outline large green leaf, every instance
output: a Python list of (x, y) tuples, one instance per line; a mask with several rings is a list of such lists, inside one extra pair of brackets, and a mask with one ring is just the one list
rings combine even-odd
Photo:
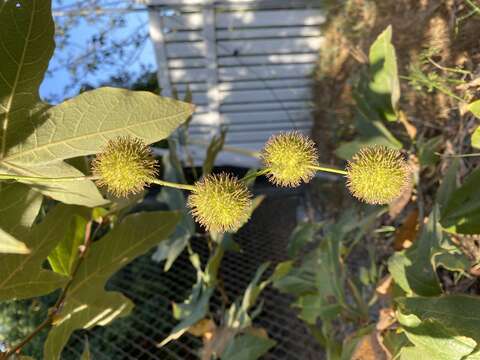
[(444, 227), (455, 232), (465, 234), (476, 234), (480, 233), (480, 191), (477, 190), (480, 188), (480, 169), (475, 169), (466, 179), (461, 187), (454, 191), (446, 205), (442, 211), (442, 217), (441, 222)]
[[(0, 112), (0, 172), (19, 175), (51, 177), (78, 177), (84, 174), (61, 160), (98, 152), (108, 139), (120, 135), (135, 135), (151, 143), (167, 136), (192, 113), (194, 107), (185, 103), (161, 98), (149, 93), (107, 88), (90, 91), (54, 107), (41, 102), (38, 94), (38, 90), (54, 48), (54, 27), (49, 0), (16, 1), (7, 0), (0, 7), (0, 22), (2, 29), (0, 36)], [(93, 207), (106, 203), (92, 181), (81, 181), (47, 182), (35, 184), (35, 188), (44, 194), (62, 202)]]
[(88, 329), (98, 325), (103, 326), (108, 324), (116, 318), (127, 315), (133, 307), (133, 303), (120, 293), (105, 290), (105, 283), (114, 273), (134, 259), (143, 254), (159, 242), (166, 239), (173, 231), (179, 219), (179, 214), (172, 212), (151, 212), (131, 215), (126, 217), (123, 222), (98, 241), (94, 242), (80, 266), (67, 294), (64, 304), (48, 336), (44, 349), (44, 358), (53, 360), (60, 359), (62, 350), (75, 329)]
[(418, 294), (416, 295), (430, 296), (439, 295), (441, 290), (432, 259), (432, 255), (439, 249), (443, 238), (442, 229), (438, 222), (439, 218), (439, 210), (437, 205), (430, 215), (428, 221), (425, 225), (421, 234), (412, 247), (406, 250), (396, 253), (389, 259), (388, 264), (389, 271), (398, 285), (409, 295)]
[[(416, 346), (407, 351), (420, 355), (420, 359), (427, 358), (425, 354), (433, 354), (430, 358), (441, 359), (452, 359), (475, 360), (480, 359), (480, 354), (476, 347), (480, 340), (478, 309), (480, 305), (480, 297), (460, 294), (455, 294), (432, 298), (418, 297), (396, 299), (398, 314), (397, 318), (402, 325), (410, 341)], [(402, 349), (402, 359), (407, 359), (404, 355)]]
[(51, 13), (50, 0), (8, 0), (2, 2), (0, 6), (0, 23), (2, 27), (0, 34), (0, 125), (0, 160), (9, 149), (20, 142), (32, 132), (34, 126), (39, 125), (38, 112), (34, 110), (39, 106), (39, 95), (38, 90), (54, 48), (54, 26)]
[(460, 360), (473, 352), (477, 345), (476, 341), (471, 338), (457, 334), (456, 332), (445, 327), (437, 321), (428, 319), (417, 326), (412, 328), (408, 327), (403, 328), (408, 338), (415, 346), (417, 352), (427, 355), (436, 360)]
[[(478, 310), (480, 307), (480, 297), (460, 294), (452, 294), (433, 298), (423, 297), (401, 298), (396, 299), (399, 312), (410, 321), (406, 321), (399, 317), (400, 322), (405, 326), (410, 327), (414, 327), (429, 319), (438, 322), (447, 329), (454, 332), (458, 335), (465, 336), (473, 339), (480, 343), (480, 334), (479, 330), (480, 318), (480, 314)], [(410, 320), (415, 318), (419, 321)]]
[[(0, 84), (0, 172), (32, 176), (44, 176), (48, 177), (67, 176), (82, 176), (83, 174), (66, 164), (60, 162), (49, 167), (31, 168), (19, 168), (9, 164), (5, 156), (11, 149), (17, 147), (28, 138), (36, 138), (35, 130), (48, 120), (45, 114), (49, 106), (40, 101), (38, 90), (54, 48), (54, 25), (51, 13), (50, 0), (33, 0), (29, 1), (21, 0), (2, 1), (0, 8), (0, 23), (2, 27), (0, 34)], [(36, 188), (44, 194), (63, 202), (89, 206), (96, 206), (105, 203), (95, 186), (90, 180), (80, 182), (64, 182), (52, 184), (37, 184)]]
[(44, 115), (47, 120), (40, 125), (21, 143), (9, 149), (4, 159), (7, 163), (22, 164), (39, 164), (57, 161), (99, 152), (108, 140), (119, 136), (130, 135), (143, 139), (148, 145), (165, 138), (191, 115), (193, 111), (193, 105), (167, 98), (163, 98), (149, 92), (132, 91), (116, 88), (105, 87), (86, 92), (47, 110)]
[(381, 116), (390, 121), (395, 121), (397, 117), (396, 112), (397, 103), (400, 97), (400, 89), (395, 49), (391, 42), (392, 34), (391, 24), (380, 34), (370, 48), (369, 54), (370, 72), (372, 79), (369, 84), (369, 88), (371, 92), (371, 102), (380, 112)]
[(60, 205), (48, 213), (43, 222), (34, 226), (28, 234), (20, 240), (24, 241), (31, 251), (29, 255), (10, 255), (0, 254), (0, 272), (3, 276), (0, 280), (0, 300), (17, 299), (22, 299), (47, 294), (64, 285), (67, 279), (67, 277), (42, 268), (43, 263), (49, 254), (57, 244), (63, 238), (66, 231), (73, 216), (71, 207)]

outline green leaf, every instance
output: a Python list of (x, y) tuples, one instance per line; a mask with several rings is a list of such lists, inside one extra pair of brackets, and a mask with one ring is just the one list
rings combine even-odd
[[(5, 156), (12, 148), (21, 148), (23, 141), (28, 138), (35, 139), (37, 128), (48, 121), (46, 114), (49, 106), (40, 101), (38, 90), (54, 48), (54, 27), (49, 0), (15, 1), (11, 0), (2, 2), (0, 9), (0, 21), (2, 28), (0, 35), (0, 41), (3, 45), (0, 49), (0, 120), (0, 172), (24, 175), (53, 177), (60, 176), (79, 176), (84, 175), (66, 164), (60, 163), (47, 167), (33, 168), (29, 166), (28, 169), (17, 167), (7, 161)], [(78, 182), (37, 184), (37, 190), (62, 202), (71, 203), (88, 206), (97, 206), (105, 202), (93, 183), (89, 181)]]
[(23, 242), (19, 241), (9, 234), (0, 228), (0, 253), (21, 254), (28, 254), (31, 252), (28, 248)]
[(28, 234), (22, 239), (31, 251), (28, 255), (0, 255), (0, 272), (3, 276), (0, 280), (0, 300), (17, 299), (22, 299), (47, 294), (58, 288), (63, 286), (67, 280), (67, 277), (42, 268), (43, 263), (49, 254), (57, 244), (63, 237), (65, 232), (68, 228), (73, 215), (71, 207), (60, 205), (49, 212), (42, 223), (34, 226)]
[(417, 351), (425, 354), (429, 354), (432, 359), (439, 360), (460, 360), (474, 351), (477, 345), (476, 341), (471, 338), (459, 335), (454, 331), (447, 328), (437, 321), (431, 319), (427, 319), (418, 326), (413, 328), (403, 327), (408, 338), (415, 346)]
[(290, 236), (287, 248), (287, 252), (289, 257), (296, 257), (306, 244), (314, 240), (314, 236), (317, 231), (324, 225), (321, 223), (304, 222), (297, 225)]
[(369, 89), (371, 93), (370, 100), (373, 105), (377, 108), (381, 116), (390, 121), (395, 121), (397, 118), (396, 110), (400, 96), (400, 89), (395, 49), (391, 42), (392, 34), (392, 28), (390, 24), (377, 38), (370, 48), (369, 56), (370, 68), (370, 74), (372, 79), (369, 84)]
[(129, 215), (119, 225), (98, 241), (94, 242), (89, 249), (85, 258), (81, 263), (68, 291), (62, 308), (53, 327), (50, 331), (44, 347), (44, 358), (53, 360), (60, 359), (62, 350), (72, 333), (78, 329), (88, 329), (97, 325), (104, 326), (119, 317), (126, 316), (133, 307), (133, 303), (119, 292), (105, 291), (105, 285), (107, 281), (114, 273), (137, 257), (145, 253), (159, 242), (166, 239), (174, 230), (179, 218), (178, 213), (168, 212), (148, 212)]
[(52, 252), (48, 255), (48, 260), (53, 270), (58, 273), (64, 275), (69, 276), (73, 270), (73, 266), (79, 254), (79, 247), (84, 243), (85, 239), (87, 223), (91, 216), (83, 216), (75, 215), (72, 220), (69, 227), (66, 231), (63, 238)]
[(199, 279), (193, 288), (190, 297), (182, 304), (173, 303), (173, 311), (174, 317), (178, 320), (182, 321), (174, 327), (169, 336), (162, 341), (159, 345), (160, 347), (165, 345), (170, 341), (178, 339), (187, 331), (189, 327), (193, 325), (205, 317), (209, 307), (209, 302), (214, 291), (214, 287), (208, 287)]
[(241, 305), (241, 310), (246, 314), (250, 308), (256, 303), (258, 297), (265, 287), (270, 283), (270, 279), (263, 281), (259, 283), (262, 276), (268, 268), (271, 262), (265, 262), (260, 265), (257, 270), (254, 277), (249, 284), (245, 290)]
[(290, 262), (279, 263), (274, 273), (273, 282), (273, 286), (281, 292), (297, 295), (301, 295), (311, 293), (316, 291), (315, 270), (317, 264), (316, 253), (309, 253), (306, 257), (300, 267), (291, 267), (294, 265)]
[(444, 140), (442, 135), (440, 135), (427, 140), (422, 140), (417, 144), (419, 161), (422, 166), (428, 166), (435, 165), (440, 159), (439, 155), (436, 154), (442, 144), (443, 144)]
[(478, 190), (480, 187), (480, 169), (476, 169), (467, 177), (462, 186), (453, 192), (447, 204), (442, 212), (442, 217), (441, 222), (443, 226), (453, 232), (465, 234), (476, 234), (480, 233), (480, 193)]
[(441, 181), (441, 183), (437, 191), (435, 198), (436, 203), (439, 204), (441, 214), (443, 214), (444, 208), (448, 203), (457, 187), (457, 175), (460, 164), (459, 159), (453, 159), (449, 166), (445, 175)]
[(167, 98), (163, 98), (149, 92), (135, 91), (105, 87), (86, 92), (47, 110), (44, 115), (48, 120), (40, 125), (20, 144), (9, 149), (3, 161), (15, 164), (43, 164), (85, 155), (98, 153), (105, 145), (106, 141), (119, 136), (130, 135), (140, 138), (148, 144), (164, 139), (193, 113), (193, 105)]
[(271, 339), (253, 335), (248, 333), (246, 333), (237, 336), (229, 341), (221, 357), (222, 360), (254, 360), (259, 358), (268, 352), (277, 343)]
[(300, 310), (299, 318), (311, 325), (315, 325), (317, 322), (318, 316), (324, 321), (331, 321), (338, 317), (342, 310), (342, 308), (339, 303), (329, 304), (327, 300), (316, 294), (314, 295), (312, 294), (299, 297), (297, 301), (292, 305)]
[[(470, 338), (480, 343), (480, 332), (477, 330), (480, 323), (480, 314), (478, 311), (480, 304), (480, 297), (458, 294), (430, 298), (428, 297), (396, 298), (399, 312), (405, 316), (414, 316), (421, 320), (420, 325), (427, 320), (432, 320), (437, 322), (447, 329), (454, 332), (458, 335)], [(413, 327), (408, 323), (403, 326)], [(404, 323), (399, 317), (399, 322)]]
[(438, 222), (439, 216), (438, 206), (436, 206), (430, 215), (427, 224), (426, 223), (420, 236), (409, 249), (396, 253), (388, 260), (388, 269), (396, 283), (409, 295), (418, 294), (416, 295), (431, 296), (440, 294), (441, 290), (437, 276), (433, 265), (432, 258), (433, 253), (439, 248), (443, 238), (442, 229)]
[(38, 106), (40, 102), (38, 90), (54, 49), (54, 27), (49, 0), (10, 0), (1, 2), (0, 9), (0, 22), (2, 29), (0, 36), (0, 76), (0, 157), (1, 160), (10, 148), (21, 143), (32, 132), (34, 127), (40, 125), (40, 115), (44, 108)]
[(477, 118), (480, 118), (480, 100), (476, 100), (468, 105), (468, 110), (474, 114)]

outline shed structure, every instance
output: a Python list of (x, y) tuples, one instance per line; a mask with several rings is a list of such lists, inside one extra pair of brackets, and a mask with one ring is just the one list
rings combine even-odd
[[(189, 148), (195, 162), (200, 165), (205, 155), (205, 145), (225, 125), (228, 129), (225, 145), (226, 151), (231, 147), (258, 152), (271, 134), (292, 129), (308, 133), (312, 125), (311, 80), (322, 42), (320, 25), (326, 20), (319, 0), (139, 0), (149, 7), (149, 21), (150, 35), (154, 45), (158, 67), (158, 79), (164, 96), (171, 96), (176, 92), (181, 100), (186, 96), (188, 86), (192, 94), (192, 101), (197, 107), (191, 124), (189, 137), (191, 141)], [(258, 160), (235, 152), (223, 151), (217, 159), (217, 165), (256, 166)]]

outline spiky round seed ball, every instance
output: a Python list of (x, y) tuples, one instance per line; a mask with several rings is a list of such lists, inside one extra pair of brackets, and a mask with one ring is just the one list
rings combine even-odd
[(360, 200), (370, 204), (386, 204), (390, 203), (398, 197), (409, 184), (411, 180), (411, 171), (400, 151), (383, 146), (376, 145), (361, 149), (348, 163), (347, 170), (347, 185), (352, 195)]
[(294, 132), (283, 133), (270, 137), (263, 150), (262, 154), (262, 158), (267, 172), (267, 176), (273, 184), (284, 187), (295, 187), (301, 184), (301, 182), (309, 182), (314, 176), (316, 171), (313, 167), (318, 165), (318, 157), (315, 145), (313, 141), (299, 132), (293, 131)]
[(104, 187), (115, 196), (122, 197), (140, 192), (154, 179), (158, 171), (157, 162), (153, 157), (149, 148), (141, 139), (131, 137), (118, 137), (108, 142), (102, 152), (98, 154), (92, 164), (93, 174), (99, 178), (96, 182), (99, 186)]
[(226, 173), (222, 173), (217, 175), (209, 175), (204, 177), (195, 183), (195, 187), (188, 199), (188, 204), (194, 217), (206, 230), (216, 232), (233, 232), (237, 230), (249, 219), (252, 202), (252, 196), (246, 185), (235, 177)]

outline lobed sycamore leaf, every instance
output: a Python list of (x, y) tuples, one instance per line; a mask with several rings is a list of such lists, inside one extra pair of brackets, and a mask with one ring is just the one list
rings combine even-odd
[(71, 284), (62, 308), (55, 320), (53, 328), (49, 332), (44, 349), (44, 358), (52, 360), (60, 359), (62, 350), (73, 332), (78, 329), (88, 329), (98, 325), (105, 326), (115, 319), (129, 314), (133, 307), (133, 303), (119, 292), (105, 291), (105, 285), (108, 279), (121, 268), (137, 257), (143, 254), (161, 241), (165, 240), (174, 230), (179, 219), (178, 212), (149, 212), (129, 215), (119, 225), (98, 241), (92, 244), (75, 277)]

